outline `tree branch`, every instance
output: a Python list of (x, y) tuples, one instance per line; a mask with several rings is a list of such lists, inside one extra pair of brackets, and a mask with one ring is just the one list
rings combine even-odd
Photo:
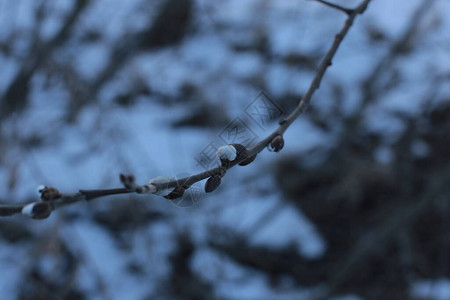
[(313, 0), (332, 8), (336, 9), (345, 13), (348, 15), (351, 15), (354, 11), (353, 9), (349, 9), (336, 4), (331, 3), (327, 1), (321, 0)]
[[(79, 192), (74, 194), (62, 194), (54, 188), (44, 187), (39, 190), (42, 202), (33, 202), (28, 204), (18, 205), (0, 205), (0, 216), (8, 216), (21, 213), (36, 219), (42, 219), (48, 217), (52, 211), (62, 206), (83, 201), (87, 201), (104, 196), (128, 193), (149, 194), (159, 194), (171, 199), (180, 195), (193, 184), (207, 178), (214, 179), (216, 185), (220, 184), (220, 180), (226, 173), (230, 169), (239, 164), (245, 165), (251, 162), (264, 148), (269, 147), (278, 152), (283, 147), (284, 143), (282, 136), (289, 127), (306, 109), (309, 105), (314, 92), (319, 88), (323, 77), (326, 71), (332, 64), (332, 60), (336, 53), (342, 41), (351, 27), (357, 15), (362, 14), (366, 9), (371, 0), (365, 0), (354, 9), (349, 10), (348, 16), (342, 28), (336, 36), (330, 48), (321, 62), (309, 88), (296, 107), (289, 116), (279, 122), (279, 127), (268, 136), (251, 147), (247, 149), (241, 145), (233, 144), (237, 152), (236, 158), (221, 159), (222, 164), (209, 170), (183, 178), (175, 180), (151, 180), (149, 184), (143, 185), (136, 185), (134, 176), (130, 175), (125, 176), (121, 174), (120, 178), (124, 188), (97, 190), (79, 190)], [(172, 190), (167, 193), (161, 193), (168, 190)]]

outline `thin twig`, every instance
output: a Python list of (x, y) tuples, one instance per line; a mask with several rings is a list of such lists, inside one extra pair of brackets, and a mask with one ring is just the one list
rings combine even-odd
[(345, 13), (348, 15), (351, 15), (354, 11), (354, 9), (352, 9), (346, 8), (336, 4), (331, 3), (327, 1), (321, 0), (313, 0), (311, 1), (316, 1), (329, 7), (336, 9)]
[[(91, 200), (102, 196), (129, 193), (138, 193), (142, 194), (155, 193), (169, 188), (188, 187), (195, 183), (215, 175), (224, 176), (227, 170), (244, 161), (247, 158), (237, 159), (228, 165), (221, 165), (200, 173), (176, 180), (172, 180), (159, 183), (153, 183), (142, 186), (135, 184), (133, 175), (125, 176), (121, 174), (121, 180), (125, 188), (97, 190), (79, 190), (79, 192), (74, 194), (60, 194), (54, 189), (57, 193), (57, 197), (44, 195), (51, 187), (41, 193), (41, 199), (48, 204), (48, 209), (43, 216), (34, 213), (35, 204), (43, 202), (33, 202), (28, 204), (18, 205), (0, 205), (0, 216), (9, 216), (14, 214), (23, 213), (26, 206), (29, 208), (25, 214), (38, 219), (47, 217), (52, 211), (62, 206), (78, 202)], [(265, 148), (270, 145), (274, 138), (281, 136), (289, 127), (307, 108), (315, 91), (319, 88), (323, 77), (328, 67), (332, 65), (332, 60), (336, 53), (342, 41), (351, 27), (357, 15), (362, 14), (366, 9), (371, 0), (365, 0), (349, 13), (347, 19), (342, 28), (336, 36), (330, 48), (321, 62), (309, 88), (290, 115), (279, 122), (279, 127), (268, 136), (248, 149), (248, 158), (260, 153)], [(39, 206), (40, 212), (43, 208)]]

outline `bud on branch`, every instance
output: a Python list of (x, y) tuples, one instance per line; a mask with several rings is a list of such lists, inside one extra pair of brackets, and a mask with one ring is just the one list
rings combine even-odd
[(21, 214), (36, 219), (43, 219), (49, 217), (52, 211), (62, 206), (78, 202), (90, 200), (104, 196), (128, 193), (149, 194), (157, 194), (169, 199), (175, 199), (183, 196), (185, 190), (195, 183), (208, 178), (205, 187), (205, 192), (209, 193), (217, 189), (221, 182), (222, 178), (228, 170), (236, 165), (244, 166), (250, 164), (266, 146), (271, 152), (279, 152), (284, 146), (283, 134), (294, 121), (308, 106), (314, 93), (319, 87), (326, 70), (331, 66), (331, 62), (337, 50), (353, 23), (356, 16), (363, 13), (371, 0), (364, 0), (354, 9), (349, 9), (321, 0), (315, 0), (325, 5), (345, 12), (348, 16), (342, 28), (335, 37), (333, 43), (318, 67), (315, 75), (308, 89), (294, 110), (285, 118), (279, 122), (279, 127), (272, 133), (264, 139), (247, 149), (244, 145), (236, 144), (226, 145), (218, 149), (217, 154), (221, 161), (221, 165), (198, 174), (176, 180), (168, 177), (158, 177), (151, 179), (147, 185), (136, 185), (134, 176), (121, 174), (120, 178), (123, 188), (95, 190), (81, 190), (77, 193), (71, 194), (60, 193), (57, 189), (41, 186), (37, 189), (42, 201), (19, 205), (0, 205), (0, 216), (8, 216), (16, 214)]

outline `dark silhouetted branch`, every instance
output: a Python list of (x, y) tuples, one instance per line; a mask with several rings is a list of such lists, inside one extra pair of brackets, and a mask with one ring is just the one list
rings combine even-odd
[(336, 35), (332, 44), (319, 66), (309, 88), (296, 107), (286, 118), (280, 121), (277, 129), (264, 139), (247, 149), (243, 146), (238, 144), (231, 144), (231, 148), (224, 146), (223, 151), (217, 155), (221, 158), (221, 165), (200, 173), (176, 180), (165, 179), (160, 177), (151, 180), (147, 185), (136, 185), (134, 175), (121, 175), (120, 179), (124, 188), (104, 190), (81, 190), (75, 194), (61, 194), (55, 188), (43, 187), (40, 191), (42, 202), (34, 202), (26, 205), (12, 206), (6, 205), (0, 206), (0, 215), (6, 216), (21, 213), (36, 219), (40, 219), (48, 217), (52, 211), (62, 206), (78, 202), (90, 200), (104, 196), (128, 193), (149, 194), (157, 194), (172, 200), (180, 195), (193, 184), (207, 178), (214, 179), (214, 189), (220, 184), (220, 180), (226, 173), (230, 169), (237, 165), (245, 165), (253, 161), (256, 155), (267, 147), (272, 151), (277, 152), (282, 149), (284, 142), (282, 136), (289, 127), (305, 110), (308, 106), (314, 93), (319, 87), (326, 70), (332, 65), (332, 60), (344, 38), (353, 24), (355, 18), (366, 10), (370, 0), (365, 0), (354, 9), (349, 14), (341, 30)]
[(350, 15), (355, 11), (352, 9), (346, 8), (336, 4), (331, 3), (327, 1), (321, 0), (313, 0), (332, 8), (336, 9), (345, 13), (348, 15)]

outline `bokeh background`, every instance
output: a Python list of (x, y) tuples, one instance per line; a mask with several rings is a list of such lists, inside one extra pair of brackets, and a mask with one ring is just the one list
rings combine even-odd
[[(189, 204), (173, 203), (159, 196), (120, 195), (78, 204), (55, 211), (49, 219), (38, 221), (19, 216), (0, 219), (0, 300), (70, 299), (206, 299), (312, 299), (325, 294), (327, 299), (450, 299), (450, 1), (438, 0), (374, 0), (348, 33), (312, 102), (312, 106), (285, 133), (286, 146), (280, 153), (262, 152), (252, 164), (230, 170), (217, 191), (207, 195), (201, 192), (203, 181)], [(313, 1), (217, 0), (77, 0), (0, 0), (0, 203), (11, 204), (37, 201), (36, 187), (44, 183), (68, 194), (83, 189), (120, 187), (118, 173), (133, 173), (141, 184), (158, 175), (176, 176), (204, 171), (201, 155), (224, 143), (223, 134), (236, 119), (247, 126), (242, 127), (256, 142), (277, 127), (278, 112), (290, 113), (308, 87), (318, 64), (347, 16)], [(261, 96), (280, 109), (274, 117), (264, 113)], [(268, 118), (261, 127), (248, 109), (259, 109)], [(358, 1), (335, 1), (352, 8)]]

